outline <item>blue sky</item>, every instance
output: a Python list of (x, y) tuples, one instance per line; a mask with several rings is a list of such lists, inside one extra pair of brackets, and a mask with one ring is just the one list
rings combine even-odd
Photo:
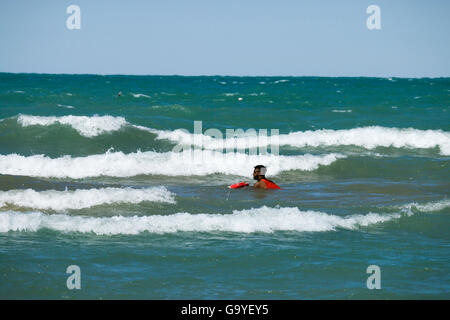
[[(275, 1), (255, 0), (130, 0), (126, 1), (104, 0), (39, 0), (0, 0), (0, 34), (2, 41), (0, 53), (0, 72), (75, 73), (109, 74), (210, 75), (359, 76), (437, 77), (450, 75), (450, 0), (398, 0), (394, 1), (366, 0), (279, 0)], [(71, 3), (81, 7), (81, 30), (70, 30), (65, 26), (68, 15), (65, 10)], [(381, 30), (367, 30), (367, 7), (374, 4), (381, 8)]]

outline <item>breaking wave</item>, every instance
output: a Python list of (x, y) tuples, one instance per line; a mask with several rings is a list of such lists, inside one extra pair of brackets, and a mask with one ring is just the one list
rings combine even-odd
[(0, 213), (0, 232), (17, 231), (35, 231), (46, 229), (63, 232), (70, 232), (93, 233), (100, 235), (139, 234), (143, 232), (154, 233), (199, 232), (214, 232), (218, 231), (227, 232), (250, 233), (256, 232), (269, 233), (277, 231), (316, 232), (333, 231), (339, 228), (353, 229), (387, 221), (402, 216), (398, 214), (383, 215), (372, 213), (361, 215), (355, 215), (343, 217), (316, 211), (302, 211), (295, 207), (272, 208), (264, 206), (260, 208), (236, 211), (231, 214), (202, 214), (178, 213), (170, 215), (137, 216), (129, 217), (120, 216), (108, 217), (97, 217), (71, 216), (63, 214), (50, 215), (39, 212), (22, 213), (10, 211)]
[(32, 189), (20, 190), (0, 191), (0, 208), (10, 205), (43, 210), (50, 210), (61, 211), (71, 209), (82, 209), (100, 205), (110, 204), (125, 203), (137, 204), (145, 201), (171, 203), (175, 203), (174, 194), (163, 187), (153, 187), (144, 189), (122, 188), (82, 189), (71, 191), (61, 191), (51, 190), (38, 192)]
[(259, 163), (264, 163), (268, 169), (268, 175), (274, 175), (282, 171), (297, 170), (312, 171), (323, 165), (329, 165), (338, 159), (346, 157), (335, 153), (321, 155), (278, 156), (272, 155), (249, 155), (241, 153), (225, 153), (208, 150), (198, 150), (193, 152), (188, 151), (159, 153), (151, 151), (125, 154), (121, 152), (111, 152), (83, 157), (72, 157), (68, 155), (57, 158), (51, 158), (44, 155), (23, 156), (18, 154), (0, 155), (0, 174), (21, 175), (38, 177), (71, 178), (75, 179), (100, 176), (125, 177), (140, 175), (157, 175), (178, 176), (205, 175), (217, 173), (244, 176), (251, 175), (254, 166)]
[(209, 149), (215, 149), (232, 148), (236, 146), (240, 146), (249, 148), (262, 147), (274, 144), (298, 147), (341, 146), (359, 146), (370, 150), (379, 147), (390, 147), (415, 149), (420, 148), (426, 149), (439, 147), (442, 155), (450, 155), (450, 133), (440, 130), (422, 130), (411, 128), (400, 129), (375, 126), (358, 128), (337, 130), (325, 129), (310, 131), (300, 131), (287, 134), (281, 134), (277, 136), (253, 136), (219, 139), (203, 134), (193, 134), (183, 129), (178, 129), (173, 131), (149, 129), (147, 130), (156, 134), (158, 139), (166, 139), (173, 142), (185, 144), (190, 144)]
[(127, 122), (124, 117), (102, 116), (94, 116), (90, 117), (86, 116), (75, 116), (71, 115), (59, 117), (53, 116), (48, 117), (46, 116), (41, 116), (19, 115), (17, 120), (19, 124), (25, 127), (38, 125), (43, 126), (48, 126), (56, 124), (68, 125), (75, 129), (80, 135), (87, 137), (93, 137), (105, 133), (119, 130), (123, 126), (127, 124)]
[(446, 208), (450, 207), (450, 199), (445, 199), (440, 201), (430, 202), (423, 204), (415, 203), (410, 203), (400, 207), (400, 208), (409, 213), (415, 210), (422, 212), (433, 212), (440, 211)]
[(92, 137), (109, 132), (116, 131), (127, 125), (140, 130), (144, 130), (157, 135), (157, 139), (165, 139), (177, 143), (196, 145), (208, 149), (232, 148), (236, 146), (244, 146), (248, 148), (262, 147), (275, 144), (297, 147), (337, 146), (341, 145), (348, 146), (352, 145), (370, 149), (378, 147), (415, 148), (426, 149), (438, 147), (442, 155), (450, 155), (450, 133), (442, 130), (423, 130), (412, 128), (393, 128), (374, 126), (338, 130), (326, 129), (291, 132), (287, 134), (281, 134), (275, 137), (242, 136), (220, 139), (202, 133), (194, 134), (184, 129), (168, 130), (161, 130), (130, 124), (123, 117), (103, 116), (67, 116), (57, 117), (53, 116), (47, 117), (41, 116), (19, 115), (17, 121), (23, 126), (30, 126), (34, 125), (49, 126), (57, 123), (71, 126), (80, 134), (86, 137)]

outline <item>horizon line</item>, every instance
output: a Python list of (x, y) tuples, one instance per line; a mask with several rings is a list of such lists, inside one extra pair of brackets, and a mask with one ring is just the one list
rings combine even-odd
[(243, 77), (252, 78), (262, 77), (269, 78), (278, 78), (282, 77), (295, 78), (361, 78), (372, 78), (391, 79), (395, 78), (400, 79), (433, 79), (450, 78), (450, 76), (379, 76), (374, 76), (362, 75), (358, 76), (340, 75), (336, 76), (336, 75), (289, 75), (235, 75), (231, 74), (227, 75), (221, 74), (197, 74), (199, 75), (191, 74), (127, 74), (113, 73), (109, 74), (97, 73), (60, 73), (38, 72), (14, 72), (0, 71), (0, 74), (32, 75), (69, 75), (92, 76), (121, 76), (152, 77), (238, 77), (245, 78)]

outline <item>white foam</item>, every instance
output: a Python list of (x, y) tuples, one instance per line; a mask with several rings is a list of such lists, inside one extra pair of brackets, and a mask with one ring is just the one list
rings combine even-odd
[(446, 208), (450, 207), (450, 199), (445, 199), (438, 201), (430, 202), (422, 204), (416, 203), (417, 202), (407, 204), (403, 206), (400, 208), (410, 213), (412, 208), (414, 208), (422, 212), (431, 212), (440, 211)]
[(64, 156), (59, 158), (50, 158), (44, 155), (25, 156), (14, 154), (0, 155), (0, 174), (22, 175), (39, 177), (72, 178), (76, 179), (81, 178), (100, 176), (128, 177), (139, 175), (159, 175), (177, 176), (206, 175), (216, 173), (250, 176), (253, 171), (253, 167), (258, 164), (263, 164), (268, 167), (268, 174), (273, 175), (286, 170), (302, 170), (309, 171), (317, 169), (321, 165), (328, 165), (340, 158), (346, 157), (337, 153), (316, 156), (308, 154), (297, 156), (249, 155), (238, 153), (225, 153), (208, 150), (198, 150), (194, 152), (185, 151), (181, 152), (175, 152), (159, 153), (151, 151), (126, 154), (119, 152), (111, 152), (83, 157)]
[[(391, 128), (375, 126), (357, 128), (336, 130), (328, 129), (301, 131), (278, 135), (275, 140), (281, 145), (300, 147), (313, 146), (311, 147), (326, 146), (353, 145), (362, 147), (368, 149), (373, 149), (377, 147), (416, 148), (432, 148), (439, 147), (442, 155), (450, 155), (450, 132), (446, 132), (441, 130), (423, 130), (411, 128)], [(164, 130), (146, 129), (149, 131), (156, 134), (158, 139), (166, 139), (173, 142), (197, 145), (207, 149), (228, 148), (237, 145), (245, 145), (249, 148), (268, 146), (271, 142), (271, 136), (260, 138), (255, 136), (218, 139), (202, 134), (192, 134), (183, 129), (179, 129), (172, 131)]]
[(274, 84), (286, 82), (289, 82), (289, 80), (285, 79), (281, 79), (283, 80), (277, 80), (272, 83)]
[(132, 97), (138, 98), (143, 97), (147, 98), (151, 98), (150, 96), (143, 94), (139, 93), (135, 94), (136, 93), (130, 93), (134, 96)]
[(351, 109), (345, 110), (339, 110), (335, 109), (333, 110), (332, 111), (332, 112), (339, 113), (351, 113), (352, 111)]
[(71, 115), (59, 117), (53, 116), (48, 117), (42, 116), (19, 115), (17, 120), (23, 127), (37, 125), (44, 126), (48, 126), (56, 124), (68, 125), (75, 129), (80, 134), (87, 137), (93, 137), (108, 132), (117, 131), (123, 126), (127, 124), (126, 120), (122, 117), (104, 116), (98, 116), (96, 115), (91, 117), (85, 116), (75, 116)]
[(211, 232), (222, 231), (227, 232), (250, 233), (257, 232), (270, 233), (278, 231), (316, 232), (333, 231), (340, 228), (347, 229), (356, 229), (360, 227), (388, 221), (401, 216), (400, 214), (391, 214), (383, 215), (371, 213), (364, 215), (355, 215), (343, 217), (316, 211), (302, 211), (295, 207), (273, 208), (264, 206), (260, 208), (236, 211), (231, 214), (202, 214), (178, 213), (170, 215), (135, 216), (131, 217), (116, 216), (112, 217), (97, 217), (71, 216), (62, 214), (54, 215), (44, 214), (40, 212), (22, 213), (10, 211), (0, 213), (0, 232), (17, 231), (37, 231), (41, 229), (47, 229), (64, 232), (94, 233), (99, 235), (138, 234), (143, 232), (156, 233), (195, 232)]
[[(166, 110), (173, 110), (180, 111), (184, 112), (189, 113), (191, 112), (189, 108), (186, 107), (181, 105), (174, 104), (172, 105), (167, 105), (163, 106), (159, 105), (154, 105), (150, 107), (151, 109)], [(153, 132), (157, 132), (156, 128), (152, 130), (152, 129), (145, 127), (133, 125), (133, 126), (142, 130), (148, 131)]]
[(68, 105), (66, 105), (58, 104), (59, 107), (64, 107), (65, 108), (72, 109), (75, 107)]
[(50, 210), (61, 211), (71, 209), (80, 209), (89, 208), (94, 206), (107, 204), (128, 203), (137, 204), (145, 201), (171, 203), (175, 203), (174, 194), (163, 187), (153, 187), (144, 189), (122, 188), (110, 188), (92, 189), (69, 191), (61, 191), (51, 190), (38, 192), (31, 189), (23, 190), (12, 190), (4, 192), (0, 191), (0, 207), (11, 205), (42, 210)]

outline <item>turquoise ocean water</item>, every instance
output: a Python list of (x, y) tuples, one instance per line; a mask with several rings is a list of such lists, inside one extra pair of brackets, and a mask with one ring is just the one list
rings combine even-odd
[[(0, 81), (0, 297), (5, 299), (109, 299), (449, 299), (450, 199), (450, 79), (286, 77), (226, 77), (47, 75), (1, 73)], [(226, 186), (239, 181), (251, 182), (252, 167), (259, 164), (268, 166), (268, 176), (283, 188), (278, 191), (258, 191), (248, 188), (230, 191)], [(66, 285), (69, 265), (78, 265), (81, 271), (81, 290), (69, 290)], [(378, 265), (381, 271), (381, 289), (369, 290), (366, 285), (369, 265)], [(269, 138), (226, 137), (227, 129), (261, 133), (266, 128)], [(208, 136), (208, 128), (223, 133), (225, 140)], [(194, 135), (194, 121), (201, 121), (201, 133)], [(196, 151), (186, 155), (186, 145), (196, 145)], [(270, 136), (272, 128), (279, 131), (279, 136)], [(278, 141), (278, 149), (267, 141)], [(181, 145), (185, 152), (176, 152)]]

